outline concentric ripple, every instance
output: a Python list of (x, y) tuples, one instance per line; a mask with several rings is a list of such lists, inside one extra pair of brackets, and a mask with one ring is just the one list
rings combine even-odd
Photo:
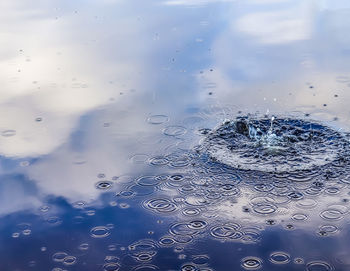
[(283, 118), (268, 118), (256, 119), (245, 117), (240, 117), (233, 121), (226, 121), (220, 126), (208, 134), (199, 148), (200, 153), (209, 155), (213, 160), (237, 169), (252, 170), (267, 172), (294, 172), (304, 170), (311, 170), (332, 163), (336, 161), (341, 163), (348, 160), (349, 142), (342, 133), (336, 131), (331, 128), (317, 123), (299, 119)]

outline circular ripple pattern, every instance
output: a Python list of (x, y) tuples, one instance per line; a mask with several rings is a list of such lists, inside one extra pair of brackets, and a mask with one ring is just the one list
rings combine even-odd
[(247, 270), (256, 270), (261, 268), (262, 266), (262, 260), (260, 258), (254, 257), (246, 257), (242, 259), (242, 267)]
[(234, 168), (267, 172), (294, 172), (304, 170), (311, 170), (331, 163), (336, 164), (343, 163), (348, 160), (349, 142), (343, 134), (328, 127), (317, 123), (299, 119), (283, 118), (268, 118), (256, 119), (245, 117), (240, 117), (233, 121), (227, 121), (207, 135), (198, 149), (200, 153), (207, 155), (213, 160)]
[(335, 269), (331, 266), (331, 265), (326, 262), (320, 261), (312, 261), (314, 262), (309, 262), (306, 266), (306, 270), (309, 271), (330, 271)]

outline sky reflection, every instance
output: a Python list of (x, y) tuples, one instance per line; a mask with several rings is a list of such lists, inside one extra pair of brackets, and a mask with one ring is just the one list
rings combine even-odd
[[(202, 190), (202, 179), (181, 188), (171, 179), (180, 174), (192, 174), (191, 167), (196, 168), (193, 148), (203, 139), (198, 129), (218, 127), (224, 120), (246, 113), (291, 116), (318, 120), (337, 130), (350, 131), (348, 106), (350, 81), (349, 47), (350, 7), (349, 1), (231, 0), (186, 0), (138, 1), (110, 0), (81, 2), (61, 1), (38, 1), (31, 3), (15, 0), (1, 2), (0, 37), (2, 44), (0, 51), (0, 215), (4, 223), (0, 229), (3, 233), (2, 242), (9, 242), (7, 270), (20, 269), (34, 260), (41, 271), (56, 267), (51, 255), (60, 250), (69, 251), (78, 257), (80, 264), (62, 267), (80, 271), (81, 265), (104, 268), (107, 246), (117, 243), (119, 256), (127, 263), (120, 271), (136, 266), (133, 252), (127, 247), (138, 239), (151, 238), (158, 240), (164, 236), (179, 237), (169, 231), (168, 226), (179, 221), (193, 222), (191, 217), (184, 219), (187, 205), (201, 203), (201, 197), (185, 197), (186, 189)], [(317, 260), (327, 261), (343, 270), (347, 268), (348, 208), (340, 210), (342, 218), (334, 222), (339, 232), (320, 237), (320, 226), (327, 224), (319, 214), (323, 211), (347, 202), (348, 182), (332, 179), (328, 184), (334, 184), (340, 193), (323, 192), (312, 198), (319, 204), (306, 212), (307, 222), (296, 222), (291, 217), (301, 210), (293, 200), (284, 202), (274, 217), (279, 225), (266, 225), (266, 217), (242, 211), (255, 197), (266, 196), (270, 192), (256, 190), (245, 183), (237, 184), (241, 194), (237, 201), (224, 200), (204, 208), (198, 217), (207, 219), (206, 235), (198, 229), (186, 246), (185, 237), (176, 241), (177, 247), (164, 246), (156, 253), (171, 258), (168, 264), (161, 260), (146, 263), (158, 265), (161, 270), (180, 268), (188, 262), (193, 264), (193, 255), (206, 253), (220, 260), (202, 266), (225, 270), (223, 266), (242, 268), (241, 259), (248, 255), (260, 257), (267, 270), (281, 270), (269, 260), (271, 252), (283, 250), (289, 253), (288, 270), (304, 270), (307, 263)], [(209, 237), (209, 227), (236, 220), (245, 236), (255, 234), (248, 231), (251, 225), (258, 227), (261, 244), (215, 240)], [(178, 206), (177, 212), (170, 216), (152, 212), (143, 205), (152, 197), (162, 197), (167, 207)], [(92, 239), (90, 229), (115, 223), (119, 235), (114, 232), (106, 239)], [(36, 247), (37, 252), (24, 251), (22, 262), (17, 263), (14, 256), (22, 245), (15, 241), (20, 239), (23, 245)], [(77, 236), (71, 244), (60, 243), (50, 248), (43, 240), (52, 244), (68, 233)], [(165, 182), (140, 184), (142, 176), (157, 176)], [(92, 248), (90, 254), (78, 253), (76, 248), (87, 241)], [(50, 252), (41, 263), (38, 252), (44, 245)], [(20, 223), (29, 223), (33, 234), (26, 235), (28, 229)], [(109, 190), (98, 186), (101, 181), (112, 186)], [(294, 263), (296, 257), (304, 257), (305, 264)], [(322, 249), (314, 251), (303, 239)], [(210, 177), (226, 172), (220, 172), (210, 172)], [(231, 260), (229, 253), (234, 250), (236, 254)], [(288, 229), (289, 223), (295, 223), (294, 229)], [(145, 221), (150, 225), (144, 230)], [(177, 252), (179, 246), (185, 251)]]

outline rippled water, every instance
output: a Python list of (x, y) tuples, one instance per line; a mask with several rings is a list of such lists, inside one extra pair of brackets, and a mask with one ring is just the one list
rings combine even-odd
[(111, 0), (79, 2), (65, 1), (35, 1), (4, 0), (0, 4), (2, 10), (0, 34), (2, 44), (0, 51), (0, 270), (15, 270), (126, 270), (202, 270), (305, 270), (310, 271), (349, 270), (350, 146), (349, 96), (350, 78), (349, 53), (350, 5), (347, 1), (279, 0), (155, 0), (138, 1)]

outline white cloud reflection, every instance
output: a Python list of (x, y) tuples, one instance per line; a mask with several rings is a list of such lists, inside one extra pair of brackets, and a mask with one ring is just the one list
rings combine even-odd
[(295, 8), (296, 7), (291, 8), (287, 6), (286, 8), (280, 10), (264, 12), (254, 12), (244, 15), (234, 23), (234, 28), (241, 32), (249, 35), (255, 38), (260, 42), (266, 44), (280, 44), (309, 39), (312, 33), (312, 22), (313, 10), (307, 5), (301, 5), (301, 7)]

